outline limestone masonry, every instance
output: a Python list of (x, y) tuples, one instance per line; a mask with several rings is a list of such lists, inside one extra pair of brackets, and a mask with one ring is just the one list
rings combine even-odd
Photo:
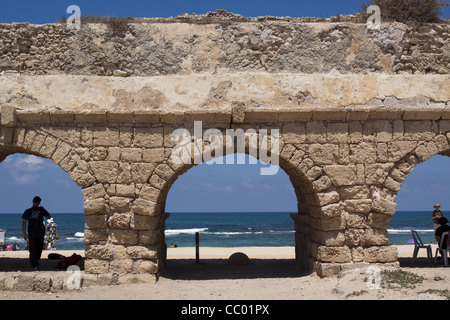
[[(397, 248), (388, 244), (387, 228), (396, 208), (395, 198), (403, 182), (416, 165), (437, 154), (450, 155), (450, 57), (449, 26), (446, 22), (415, 27), (396, 23), (383, 24), (380, 31), (368, 31), (363, 23), (345, 22), (306, 22), (285, 18), (237, 20), (216, 14), (209, 19), (150, 19), (126, 25), (122, 32), (114, 32), (104, 24), (84, 24), (81, 31), (70, 31), (63, 25), (0, 24), (0, 161), (17, 152), (31, 154), (52, 159), (82, 188), (85, 216), (85, 276), (91, 279), (115, 279), (119, 282), (154, 281), (165, 259), (165, 203), (167, 194), (175, 180), (193, 165), (174, 164), (170, 156), (175, 143), (170, 137), (176, 128), (192, 129), (195, 121), (203, 121), (203, 129), (256, 129), (280, 129), (280, 166), (289, 176), (298, 199), (298, 211), (291, 215), (295, 223), (296, 256), (300, 266), (315, 271), (321, 276), (329, 276), (343, 268), (379, 263), (397, 263)], [(198, 148), (209, 148), (210, 141), (201, 141)], [(376, 190), (381, 198), (371, 197)]]

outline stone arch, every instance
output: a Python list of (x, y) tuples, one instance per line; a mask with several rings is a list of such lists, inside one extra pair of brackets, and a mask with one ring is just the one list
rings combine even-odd
[(52, 160), (56, 164), (69, 175), (76, 184), (84, 188), (90, 185), (95, 179), (90, 173), (86, 161), (83, 161), (73, 147), (63, 139), (57, 136), (42, 128), (10, 128), (0, 127), (2, 140), (0, 140), (0, 160), (4, 160), (9, 155), (15, 153), (21, 153), (33, 155)]
[(412, 172), (415, 166), (423, 162), (436, 155), (441, 155), (450, 156), (450, 149), (449, 140), (445, 134), (438, 134), (427, 141), (416, 144), (406, 155), (399, 159), (389, 171), (386, 177), (384, 184), (387, 196), (390, 200), (394, 201), (398, 191), (400, 191), (401, 184), (406, 180), (408, 174)]
[[(333, 202), (320, 196), (320, 192), (328, 188), (331, 184), (326, 176), (317, 182), (318, 177), (323, 175), (323, 170), (316, 166), (306, 153), (292, 144), (285, 144), (282, 137), (279, 155), (279, 166), (288, 175), (294, 189), (298, 203), (298, 212), (291, 215), (295, 223), (296, 257), (303, 269), (311, 270), (315, 268), (314, 262), (317, 258), (317, 249), (319, 245), (315, 242), (320, 241), (321, 235), (321, 206), (328, 201)], [(134, 211), (138, 214), (153, 217), (153, 226), (150, 232), (153, 242), (158, 244), (158, 257), (161, 262), (165, 262), (166, 252), (164, 241), (165, 220), (169, 214), (165, 212), (165, 203), (169, 190), (178, 177), (194, 166), (194, 157), (190, 156), (191, 163), (177, 163), (166, 153), (167, 160), (158, 164), (149, 179), (149, 184), (143, 187), (135, 203)], [(224, 148), (222, 154), (213, 157), (223, 156), (230, 154), (239, 153), (236, 146), (232, 150)], [(202, 152), (208, 148), (209, 144), (203, 141), (201, 146)], [(244, 153), (251, 154), (247, 143)], [(196, 146), (193, 139), (191, 147)], [(336, 196), (332, 193), (331, 197)]]
[[(450, 151), (449, 136), (450, 128), (444, 119), (439, 122), (429, 121), (432, 127), (436, 127), (435, 132), (424, 130), (418, 130), (413, 134), (420, 135), (410, 139), (406, 139), (397, 141), (396, 150), (394, 150), (392, 160), (394, 164), (387, 167), (386, 174), (384, 174), (380, 185), (371, 191), (379, 191), (381, 198), (372, 200), (372, 211), (369, 217), (368, 226), (374, 230), (373, 237), (376, 245), (387, 245), (388, 241), (388, 234), (387, 230), (389, 226), (391, 218), (396, 212), (397, 204), (395, 201), (402, 184), (417, 165), (426, 161), (430, 158), (436, 155), (443, 155), (450, 156)], [(394, 252), (391, 251), (389, 261), (397, 260), (396, 253), (394, 258)], [(369, 260), (368, 262), (377, 262), (375, 257), (374, 261)], [(419, 125), (425, 122), (425, 121), (420, 121)], [(439, 132), (436, 131), (439, 124)], [(381, 250), (378, 254), (384, 254)], [(407, 137), (406, 133), (403, 138)], [(390, 253), (386, 251), (386, 255)]]

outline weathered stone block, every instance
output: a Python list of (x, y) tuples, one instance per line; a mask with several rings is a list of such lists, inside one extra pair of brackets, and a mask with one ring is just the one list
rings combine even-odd
[(317, 121), (310, 121), (312, 122), (307, 122), (306, 126), (307, 140), (308, 143), (325, 143), (327, 142), (326, 135), (326, 127), (325, 123)]
[(392, 216), (396, 211), (397, 204), (395, 202), (384, 199), (377, 198), (372, 200), (372, 210), (378, 212), (388, 215)]
[(151, 148), (149, 149), (144, 149), (143, 154), (143, 158), (144, 162), (155, 163), (160, 162), (162, 162), (166, 159), (165, 158), (164, 148)]
[(163, 128), (135, 128), (134, 141), (133, 141), (135, 146), (140, 147), (162, 147), (163, 145)]
[(138, 148), (123, 148), (121, 151), (121, 160), (124, 161), (136, 162), (140, 162), (142, 161), (143, 153), (142, 149)]
[(344, 212), (346, 213), (344, 215), (346, 224), (346, 228), (365, 228), (367, 225), (366, 219), (366, 215), (361, 213)]
[(153, 202), (147, 200), (141, 199), (136, 199), (133, 204), (133, 211), (139, 214), (144, 215), (154, 216), (159, 214), (160, 212), (160, 206)]
[(398, 257), (398, 252), (396, 246), (392, 245), (393, 246), (374, 246), (366, 248), (364, 248), (364, 261), (374, 263), (382, 263), (393, 262), (397, 261)]
[(147, 260), (141, 260), (136, 262), (135, 269), (136, 272), (142, 274), (156, 274), (158, 271), (158, 266), (155, 262)]
[(392, 191), (396, 192), (400, 191), (401, 186), (401, 182), (396, 181), (390, 177), (387, 177), (385, 184), (386, 188), (387, 188)]
[(364, 231), (363, 229), (357, 229), (353, 228), (349, 227), (351, 228), (345, 230), (345, 245), (353, 247), (356, 246), (361, 246), (365, 244), (365, 240)]
[(7, 105), (1, 107), (1, 113), (0, 124), (5, 127), (13, 127), (17, 125), (16, 110), (17, 109), (13, 106)]
[(109, 200), (109, 207), (111, 211), (115, 211), (122, 212), (127, 211), (130, 209), (132, 201), (132, 198), (118, 197), (111, 197)]
[(93, 259), (86, 259), (84, 265), (85, 269), (85, 273), (94, 274), (105, 274), (109, 272), (109, 261), (107, 260)]
[(111, 161), (93, 161), (89, 163), (90, 167), (92, 170), (97, 181), (101, 183), (115, 183), (117, 179), (119, 172), (119, 166), (117, 162)]
[(322, 206), (326, 206), (326, 205), (338, 202), (340, 198), (338, 193), (336, 191), (333, 191), (329, 192), (325, 192), (319, 193), (316, 195), (318, 203), (317, 204), (317, 205)]
[(343, 246), (345, 243), (345, 238), (344, 234), (340, 231), (322, 231), (314, 233), (313, 238), (312, 240), (323, 245), (330, 246)]
[(106, 230), (106, 223), (104, 227), (105, 228), (95, 229), (89, 229), (89, 228), (85, 223), (84, 239), (86, 244), (94, 244), (106, 241), (108, 236)]
[(144, 185), (141, 190), (139, 194), (140, 198), (151, 201), (155, 203), (156, 203), (160, 194), (160, 190), (157, 189), (153, 187), (146, 185)]
[(368, 215), (368, 225), (371, 227), (379, 229), (386, 229), (389, 227), (390, 223), (390, 217), (391, 216), (380, 213), (372, 212)]
[(85, 251), (85, 257), (88, 259), (94, 259), (109, 260), (113, 258), (114, 254), (114, 246), (110, 244), (105, 244), (107, 245), (87, 245)]
[(110, 237), (111, 241), (113, 244), (132, 245), (136, 245), (138, 242), (138, 232), (133, 230), (119, 229), (112, 228), (110, 232)]
[(337, 123), (331, 122), (327, 124), (327, 138), (328, 142), (337, 144), (348, 143), (349, 126), (348, 123)]
[(345, 246), (339, 247), (335, 247), (319, 246), (317, 260), (321, 262), (343, 263), (350, 262), (351, 260), (351, 252), (349, 248)]
[(368, 246), (377, 245), (375, 246), (387, 245), (389, 240), (388, 237), (388, 231), (385, 229), (367, 228), (365, 234), (365, 245)]
[(106, 210), (105, 203), (105, 199), (103, 198), (99, 198), (97, 199), (86, 199), (83, 206), (84, 207), (84, 211), (86, 215), (91, 215), (95, 214), (102, 213)]
[(98, 128), (93, 131), (93, 144), (96, 146), (100, 146), (109, 147), (118, 146), (119, 144), (119, 130), (115, 128)]
[(131, 259), (114, 259), (110, 261), (110, 272), (121, 274), (131, 273), (133, 270), (133, 260)]
[(384, 164), (369, 164), (365, 165), (365, 178), (366, 184), (383, 184), (388, 174), (390, 169), (393, 167), (393, 163), (388, 163)]
[(156, 165), (151, 163), (132, 163), (131, 166), (131, 172), (133, 180), (133, 182), (138, 183), (146, 183), (150, 180), (149, 179), (153, 172)]
[(155, 245), (160, 243), (162, 234), (161, 231), (155, 230), (141, 230), (143, 231), (139, 231), (139, 243), (145, 245)]
[(131, 247), (128, 247), (126, 251), (127, 256), (132, 259), (156, 259), (157, 257), (157, 252), (153, 247), (141, 246), (135, 246)]
[(130, 227), (134, 230), (147, 230), (153, 226), (154, 221), (154, 217), (149, 215), (143, 215), (139, 213), (136, 212), (131, 215)]
[(290, 143), (293, 144), (300, 143), (304, 143), (306, 140), (306, 127), (304, 123), (291, 123), (293, 124), (288, 124), (283, 126), (282, 131), (282, 136), (286, 144)]
[(355, 144), (351, 144), (349, 150), (349, 157), (350, 163), (355, 163), (353, 164), (361, 163), (365, 164), (370, 163), (375, 163), (376, 161), (376, 146), (374, 143), (370, 143), (362, 142), (363, 143)]
[(313, 144), (308, 147), (309, 154), (311, 159), (315, 164), (320, 165), (326, 165), (337, 164), (339, 159), (339, 146), (332, 144)]
[(356, 166), (346, 165), (332, 165), (330, 166), (324, 166), (324, 171), (328, 176), (331, 180), (331, 181), (334, 186), (338, 186), (353, 185), (357, 181), (356, 170)]
[(106, 215), (86, 215), (85, 218), (85, 229), (95, 230), (96, 229), (105, 229), (107, 226), (107, 222)]
[(339, 193), (342, 199), (367, 199), (370, 195), (370, 191), (368, 187), (364, 186), (355, 185), (353, 186), (346, 186), (339, 188)]
[(135, 195), (135, 188), (134, 184), (127, 185), (123, 185), (120, 184), (116, 185), (116, 195), (119, 197), (134, 197)]
[(354, 200), (345, 200), (342, 205), (343, 205), (343, 209), (347, 211), (347, 212), (364, 213), (369, 213), (371, 209), (372, 200), (370, 199), (358, 199)]

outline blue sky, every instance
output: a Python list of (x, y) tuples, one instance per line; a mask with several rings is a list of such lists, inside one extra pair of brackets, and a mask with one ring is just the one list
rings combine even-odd
[[(110, 15), (128, 17), (164, 17), (177, 16), (184, 13), (190, 13), (202, 14), (219, 9), (225, 9), (230, 12), (251, 17), (268, 15), (277, 16), (303, 17), (307, 16), (322, 17), (328, 17), (340, 14), (354, 14), (358, 11), (363, 0), (343, 0), (339, 1), (333, 0), (310, 1), (296, 0), (279, 0), (275, 1), (263, 0), (175, 0), (155, 1), (151, 0), (143, 1), (130, 0), (126, 1), (84, 0), (46, 0), (42, 1), (30, 0), (23, 0), (19, 1), (2, 1), (0, 8), (0, 22), (28, 22), (36, 24), (51, 23), (71, 15), (66, 13), (67, 6), (78, 5), (83, 15), (98, 15), (105, 16)], [(450, 7), (445, 12), (448, 17), (450, 11)]]
[[(340, 14), (353, 14), (359, 10), (362, 0), (332, 1), (306, 1), (284, 0), (273, 1), (213, 0), (188, 1), (184, 0), (146, 1), (50, 0), (46, 1), (23, 0), (19, 1), (3, 1), (0, 7), (0, 22), (28, 22), (37, 24), (54, 22), (70, 15), (66, 13), (67, 6), (75, 4), (79, 6), (83, 15), (103, 15), (143, 17), (166, 17), (189, 13), (201, 14), (218, 9), (223, 9), (246, 16), (257, 16), (266, 15), (300, 17), (305, 16), (328, 17)], [(281, 170), (274, 176), (259, 176), (259, 165), (212, 165), (202, 164), (191, 169), (176, 181), (169, 193), (166, 206), (166, 211), (295, 211), (297, 204), (294, 191), (286, 174)], [(17, 154), (0, 163), (0, 213), (11, 212), (22, 212), (31, 205), (31, 199), (36, 195), (40, 195), (43, 200), (42, 204), (51, 212), (82, 212), (83, 201), (80, 188), (59, 167), (49, 160), (26, 155)], [(398, 210), (431, 210), (434, 202), (440, 202), (444, 211), (450, 207), (450, 158), (435, 156), (417, 167), (404, 183), (397, 199)]]
[(361, 0), (325, 1), (306, 1), (284, 0), (271, 1), (263, 0), (256, 1), (236, 0), (192, 0), (140, 1), (130, 0), (126, 1), (80, 0), (48, 0), (44, 1), (28, 0), (2, 2), (0, 13), (0, 22), (28, 22), (37, 24), (54, 22), (64, 16), (68, 17), (65, 9), (70, 5), (78, 5), (83, 15), (105, 15), (143, 17), (164, 17), (177, 16), (184, 13), (193, 13), (202, 14), (219, 9), (224, 9), (228, 11), (246, 16), (258, 16), (265, 15), (298, 17), (307, 16), (328, 17), (340, 14), (349, 14), (356, 13), (359, 9)]

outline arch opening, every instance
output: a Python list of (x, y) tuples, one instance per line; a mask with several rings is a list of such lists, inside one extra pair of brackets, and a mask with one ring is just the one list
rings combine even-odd
[[(256, 165), (257, 159), (248, 154), (235, 153), (224, 156), (216, 162), (203, 163), (195, 167), (191, 165), (179, 174), (165, 195), (162, 206), (168, 217), (165, 223), (165, 232), (164, 239), (168, 248), (167, 259), (172, 263), (177, 251), (181, 252), (184, 247), (192, 249), (195, 245), (195, 233), (200, 232), (200, 252), (203, 247), (208, 247), (206, 255), (214, 250), (213, 256), (226, 260), (232, 253), (249, 251), (250, 260), (256, 251), (264, 253), (264, 247), (270, 247), (275, 252), (278, 246), (278, 251), (273, 257), (278, 257), (282, 249), (298, 270), (307, 268), (307, 263), (300, 258), (298, 248), (302, 247), (302, 254), (307, 255), (307, 241), (300, 241), (299, 224), (295, 217), (299, 216), (298, 212), (306, 213), (308, 208), (303, 195), (304, 186), (298, 172), (286, 162), (280, 161), (280, 169), (276, 175), (260, 176), (260, 168), (271, 166), (260, 162)], [(195, 257), (195, 251), (191, 250), (190, 263)], [(237, 164), (237, 157), (241, 157), (241, 164)], [(305, 238), (308, 233), (304, 232), (300, 236)], [(266, 259), (270, 259), (270, 254), (266, 253)], [(177, 248), (169, 248), (176, 244)], [(298, 262), (303, 263), (300, 268)]]
[[(24, 211), (32, 206), (32, 199), (38, 195), (42, 200), (41, 204), (50, 214), (57, 225), (59, 239), (55, 240), (54, 250), (47, 250), (47, 242), (44, 238), (44, 246), (39, 265), (39, 271), (54, 271), (57, 261), (46, 259), (49, 253), (57, 253), (67, 256), (75, 251), (84, 255), (85, 246), (84, 233), (84, 220), (83, 199), (81, 189), (73, 180), (68, 173), (52, 160), (41, 156), (37, 153), (27, 151), (21, 148), (1, 147), (0, 148), (0, 180), (1, 182), (0, 189), (1, 197), (4, 201), (0, 209), (0, 229), (5, 229), (4, 246), (11, 244), (14, 248), (18, 247), (18, 251), (11, 254), (4, 254), (8, 259), (1, 263), (0, 271), (26, 271), (30, 269), (28, 258), (27, 244), (22, 235), (22, 215)], [(43, 219), (47, 226), (47, 218)]]
[(450, 194), (450, 186), (448, 182), (450, 179), (450, 171), (446, 169), (450, 166), (450, 162), (449, 151), (436, 155), (416, 165), (407, 176), (401, 186), (396, 198), (397, 208), (396, 213), (392, 216), (388, 230), (389, 244), (401, 245), (413, 243), (410, 229), (418, 232), (424, 244), (435, 244), (433, 222), (431, 218), (431, 213), (435, 204), (440, 204), (442, 212), (449, 211), (450, 205), (450, 199), (447, 194)]

